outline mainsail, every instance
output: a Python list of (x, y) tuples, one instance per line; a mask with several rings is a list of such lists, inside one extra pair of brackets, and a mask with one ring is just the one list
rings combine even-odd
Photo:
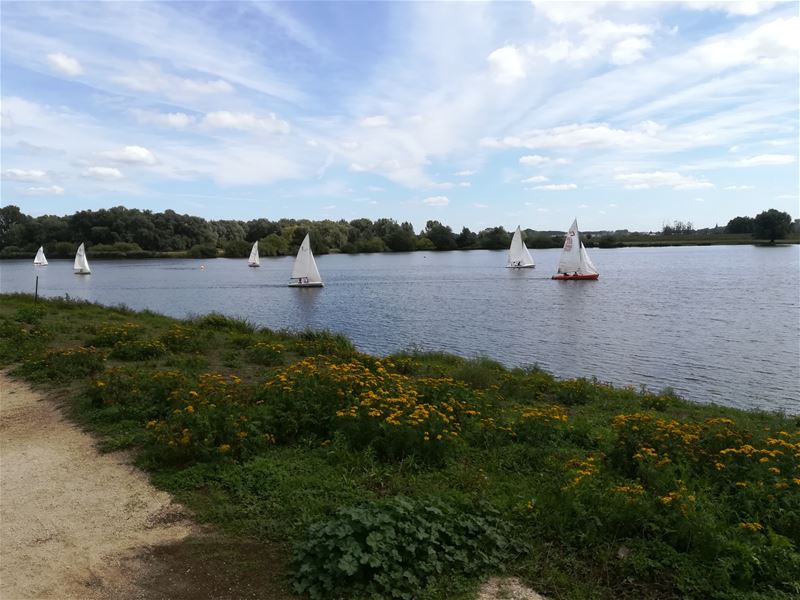
[(258, 244), (258, 240), (253, 245), (251, 251), (248, 261), (248, 265), (252, 267), (259, 267), (260, 265), (259, 251)]
[(577, 223), (577, 219), (575, 219), (569, 229), (565, 237), (565, 240), (558, 266), (558, 274), (568, 274), (579, 273), (581, 266), (580, 238)]
[(302, 242), (295, 260), (291, 276), (292, 281), (290, 285), (300, 286), (307, 285), (321, 286), (322, 282), (311, 248), (309, 235), (307, 234)]
[(34, 260), (34, 265), (42, 266), (46, 266), (48, 263), (43, 250), (43, 247), (40, 247), (38, 250)]
[(513, 236), (508, 254), (507, 267), (517, 268), (530, 267), (536, 266), (527, 248), (523, 242), (521, 228), (518, 226)]
[(84, 243), (81, 243), (78, 249), (75, 257), (74, 266), (74, 270), (75, 274), (89, 274), (91, 273), (89, 265), (86, 257)]

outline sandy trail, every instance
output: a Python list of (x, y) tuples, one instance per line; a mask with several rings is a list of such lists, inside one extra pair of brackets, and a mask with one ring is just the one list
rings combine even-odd
[(179, 505), (173, 503), (169, 495), (152, 487), (143, 473), (130, 465), (123, 453), (99, 454), (91, 437), (66, 420), (57, 407), (40, 393), (0, 372), (0, 600), (14, 600), (27, 598), (80, 599), (132, 598), (140, 595), (134, 583), (145, 565), (139, 557), (151, 546), (182, 540), (196, 530)]

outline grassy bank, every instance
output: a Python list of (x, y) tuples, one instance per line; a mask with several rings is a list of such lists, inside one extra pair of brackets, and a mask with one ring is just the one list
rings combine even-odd
[(347, 338), (325, 333), (289, 333), (257, 329), (245, 322), (214, 315), (183, 322), (154, 314), (59, 300), (34, 302), (29, 295), (0, 295), (0, 359), (16, 375), (49, 389), (67, 402), (75, 418), (97, 434), (105, 449), (131, 448), (157, 485), (170, 491), (202, 520), (285, 559), (284, 578), (275, 584), (315, 598), (470, 598), (480, 577), (506, 569), (554, 598), (796, 598), (800, 589), (800, 421), (796, 418), (687, 403), (671, 395), (616, 388), (585, 379), (560, 381), (537, 369), (507, 369), (489, 360), (465, 360), (450, 355), (406, 353), (380, 359), (356, 352)]

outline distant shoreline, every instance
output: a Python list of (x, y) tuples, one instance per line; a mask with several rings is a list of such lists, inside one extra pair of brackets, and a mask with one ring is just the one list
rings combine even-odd
[[(712, 238), (663, 240), (665, 239), (620, 241), (612, 245), (595, 243), (587, 239), (586, 246), (591, 249), (605, 249), (651, 247), (706, 246), (741, 246), (745, 245), (760, 246), (784, 246), (800, 244), (800, 236), (777, 241), (773, 245), (767, 240), (738, 240), (734, 239), (716, 240)], [(90, 247), (87, 251), (87, 258), (95, 260), (131, 260), (154, 259), (210, 259), (219, 258), (242, 259), (247, 257), (239, 256), (226, 256), (223, 251), (216, 256), (192, 256), (186, 251), (165, 252), (147, 251), (138, 251), (127, 253), (113, 253), (107, 252), (93, 253)], [(506, 248), (462, 248), (451, 250), (420, 249), (398, 252), (389, 251), (373, 252), (343, 252), (335, 250), (317, 255), (334, 254), (352, 255), (369, 254), (399, 254), (415, 252), (445, 253), (450, 252), (466, 252), (479, 250), (502, 251)], [(29, 252), (19, 252), (14, 254), (0, 256), (0, 260), (16, 260), (32, 258), (33, 254)], [(558, 249), (562, 246), (550, 246), (528, 245), (530, 250)], [(72, 259), (73, 255), (48, 255), (52, 259)], [(272, 256), (261, 256), (265, 258), (292, 257), (292, 253)]]

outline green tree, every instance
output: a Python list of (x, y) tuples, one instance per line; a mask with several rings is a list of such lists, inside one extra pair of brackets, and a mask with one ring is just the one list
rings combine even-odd
[(754, 219), (750, 217), (745, 216), (743, 217), (736, 217), (730, 220), (726, 226), (725, 231), (732, 234), (753, 233)]
[(423, 232), (426, 237), (432, 242), (437, 250), (452, 250), (457, 248), (457, 244), (456, 239), (450, 227), (442, 225), (439, 221), (429, 220)]
[(788, 213), (780, 211), (776, 209), (770, 209), (757, 215), (754, 220), (753, 235), (757, 239), (769, 239), (771, 244), (777, 239), (784, 238), (791, 230), (792, 218)]
[(478, 241), (478, 235), (466, 227), (463, 227), (461, 232), (456, 238), (457, 248), (462, 249), (471, 248), (477, 245)]

